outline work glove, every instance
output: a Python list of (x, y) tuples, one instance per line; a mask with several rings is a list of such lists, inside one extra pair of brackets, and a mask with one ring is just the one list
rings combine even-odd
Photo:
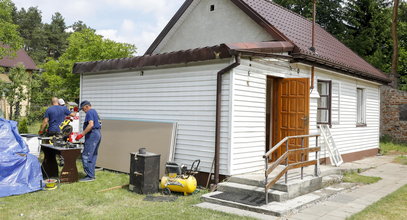
[(41, 135), (45, 134), (44, 133), (44, 131), (43, 130), (39, 130), (38, 134)]
[(82, 138), (83, 138), (83, 134), (80, 134), (76, 136), (75, 140), (78, 141)]

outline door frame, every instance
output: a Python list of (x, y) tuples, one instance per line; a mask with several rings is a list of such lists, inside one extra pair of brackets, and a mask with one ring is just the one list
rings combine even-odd
[[(265, 153), (269, 150), (281, 140), (278, 138), (281, 131), (279, 127), (281, 118), (279, 117), (280, 101), (281, 97), (279, 97), (279, 87), (283, 79), (288, 79), (284, 78), (269, 76), (267, 76), (266, 83), (266, 130), (265, 134), (266, 136), (266, 140)], [(308, 118), (308, 122), (306, 126), (306, 134), (309, 134), (310, 102), (310, 95), (309, 97), (310, 85), (309, 78), (301, 78), (304, 79), (308, 79), (306, 87), (307, 94), (306, 103), (306, 115)], [(279, 148), (273, 153), (272, 157), (272, 161), (274, 161), (285, 152), (285, 149)], [(308, 146), (308, 140), (307, 138), (305, 146)]]

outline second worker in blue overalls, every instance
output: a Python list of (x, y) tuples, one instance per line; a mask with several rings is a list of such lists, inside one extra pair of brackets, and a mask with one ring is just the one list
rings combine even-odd
[(84, 135), (85, 137), (84, 148), (82, 154), (82, 161), (84, 170), (87, 176), (79, 181), (83, 182), (88, 181), (92, 181), (96, 179), (95, 172), (96, 162), (98, 153), (98, 149), (101, 141), (101, 125), (97, 111), (94, 108), (93, 110), (90, 102), (85, 100), (81, 102), (80, 107), (86, 114), (82, 133), (77, 136), (76, 139), (78, 142)]

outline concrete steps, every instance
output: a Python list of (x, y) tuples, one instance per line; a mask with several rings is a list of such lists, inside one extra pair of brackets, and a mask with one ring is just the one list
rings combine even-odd
[(341, 183), (341, 175), (333, 175), (321, 177), (317, 177), (312, 175), (304, 175), (302, 180), (299, 172), (291, 172), (288, 173), (288, 181), (286, 185), (283, 177), (268, 191), (269, 201), (267, 205), (265, 201), (264, 184), (264, 172), (258, 172), (233, 176), (226, 181), (218, 184), (216, 192), (209, 193), (202, 196), (202, 200), (209, 204), (201, 206), (208, 208), (220, 205), (230, 207), (234, 209), (241, 209), (250, 212), (276, 216), (284, 216), (289, 214), (308, 205), (325, 199), (339, 192), (352, 186), (352, 184)]
[[(255, 197), (257, 197), (264, 198), (265, 196), (264, 187), (261, 187), (243, 184), (232, 182), (223, 182), (219, 184), (218, 185), (217, 190), (226, 193), (233, 193), (245, 195), (251, 195)], [(268, 190), (269, 198), (270, 200), (275, 201), (285, 201), (289, 199), (289, 197), (288, 192), (281, 191), (277, 190)]]
[(285, 216), (294, 213), (303, 208), (309, 205), (328, 198), (342, 191), (350, 188), (354, 186), (354, 184), (346, 183), (341, 183), (328, 187), (309, 193), (299, 196), (295, 198), (280, 202), (276, 201), (268, 202), (270, 203), (265, 205), (264, 194), (262, 198), (255, 195), (235, 193), (231, 192), (226, 192), (218, 191), (206, 194), (202, 196), (203, 201), (209, 203), (240, 209), (252, 212), (260, 213), (268, 215), (279, 216)]
[[(288, 198), (290, 199), (322, 188), (322, 177), (306, 176), (301, 180), (300, 176), (293, 176), (292, 174), (291, 179), (289, 179), (286, 185), (283, 180), (276, 181), (278, 182), (273, 185), (272, 189), (275, 194), (276, 191), (287, 192), (288, 194)], [(260, 181), (253, 179), (248, 178), (244, 176), (232, 176), (228, 181), (228, 183), (234, 183), (241, 184), (238, 186), (247, 186), (242, 189), (256, 189), (256, 191), (260, 191), (264, 194), (264, 180)], [(227, 185), (227, 183), (223, 183), (219, 185), (223, 188), (223, 184)], [(218, 190), (222, 191), (221, 189)], [(262, 188), (260, 189), (257, 188)]]

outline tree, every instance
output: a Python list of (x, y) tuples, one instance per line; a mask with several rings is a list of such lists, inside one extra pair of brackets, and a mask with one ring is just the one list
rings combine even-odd
[(42, 66), (45, 71), (42, 75), (42, 79), (46, 84), (44, 91), (48, 97), (55, 96), (63, 98), (67, 100), (73, 100), (79, 97), (79, 76), (72, 73), (72, 69), (75, 62), (93, 61), (98, 60), (120, 58), (129, 57), (133, 55), (136, 49), (134, 45), (123, 43), (118, 43), (108, 39), (104, 39), (102, 35), (97, 35), (94, 30), (86, 28), (81, 31), (72, 33), (69, 37), (68, 40), (69, 45), (64, 54), (58, 59), (53, 59), (49, 61)]
[(407, 2), (403, 1), (401, 1), (399, 5), (398, 24), (398, 30), (399, 50), (398, 67), (399, 83), (399, 88), (402, 90), (407, 91)]
[(85, 29), (89, 29), (95, 31), (95, 30), (86, 25), (84, 22), (79, 20), (80, 21), (76, 21), (73, 25), (70, 26), (74, 32), (79, 32)]
[(47, 39), (42, 21), (41, 11), (36, 7), (31, 7), (26, 10), (23, 8), (15, 13), (14, 18), (15, 23), (19, 26), (18, 31), (19, 29), (20, 34), (24, 39), (24, 49), (36, 63), (44, 62), (46, 57), (47, 57), (47, 53), (46, 49)]
[(23, 65), (18, 65), (18, 66), (10, 69), (8, 76), (11, 82), (0, 82), (1, 92), (4, 94), (7, 101), (10, 106), (10, 119), (17, 119), (19, 116), (21, 105), (20, 105), (22, 101), (27, 99), (28, 89), (27, 90), (29, 79), (29, 75), (25, 69)]
[(46, 46), (47, 50), (47, 56), (52, 58), (57, 59), (63, 54), (66, 49), (68, 45), (67, 39), (69, 35), (70, 34), (66, 32), (67, 27), (65, 23), (64, 19), (60, 13), (56, 12), (52, 17), (52, 20), (50, 24), (45, 24), (45, 33), (47, 37), (47, 42)]
[(390, 26), (391, 24), (389, 4), (387, 0), (349, 0), (345, 8), (345, 17), (346, 29), (344, 43), (354, 51), (378, 68), (385, 72), (389, 72), (390, 65), (391, 53), (392, 49), (390, 35)]
[(22, 38), (19, 36), (19, 32), (17, 31), (18, 27), (17, 25), (13, 23), (12, 14), (13, 14), (14, 4), (9, 0), (0, 0), (0, 55), (0, 59), (6, 56), (10, 56), (14, 55), (15, 51), (22, 48), (23, 42)]
[[(342, 39), (345, 28), (345, 26), (343, 23), (343, 8), (342, 6), (344, 2), (343, 0), (318, 0), (317, 3), (316, 24), (317, 23), (339, 39)], [(313, 4), (313, 0), (274, 0), (274, 2), (299, 14), (309, 19), (312, 19)]]
[(391, 72), (392, 84), (391, 82), (392, 87), (397, 89), (398, 87), (398, 77), (399, 77), (397, 73), (398, 69), (398, 51), (399, 53), (398, 40), (397, 28), (398, 24), (398, 16), (399, 0), (394, 0), (393, 8), (393, 12), (391, 30), (391, 34), (393, 42), (393, 50), (391, 66)]

